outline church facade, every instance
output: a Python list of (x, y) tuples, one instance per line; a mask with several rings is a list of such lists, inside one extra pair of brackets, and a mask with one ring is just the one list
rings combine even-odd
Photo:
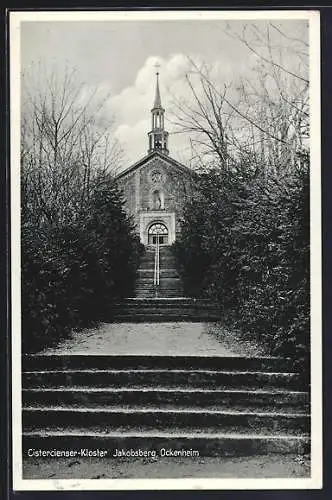
[(165, 111), (161, 103), (159, 84), (159, 74), (157, 73), (155, 100), (151, 113), (152, 122), (151, 130), (148, 134), (148, 150), (147, 155), (128, 168), (117, 176), (117, 181), (124, 194), (128, 214), (132, 216), (141, 240), (144, 245), (170, 245), (175, 241), (180, 231), (180, 223), (183, 213), (183, 208), (186, 201), (191, 198), (193, 192), (194, 178), (193, 172), (186, 166), (178, 162), (169, 155), (168, 142), (168, 133), (165, 129), (164, 121)]

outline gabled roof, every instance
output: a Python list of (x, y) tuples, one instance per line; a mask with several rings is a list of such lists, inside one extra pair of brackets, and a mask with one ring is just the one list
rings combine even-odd
[(195, 172), (188, 167), (172, 158), (158, 151), (153, 151), (155, 152), (150, 153), (142, 158), (132, 165), (121, 172), (116, 176), (116, 180), (126, 176), (129, 172), (130, 174), (142, 166), (149, 161), (154, 158), (160, 157), (164, 161), (182, 170), (188, 174), (193, 175)]

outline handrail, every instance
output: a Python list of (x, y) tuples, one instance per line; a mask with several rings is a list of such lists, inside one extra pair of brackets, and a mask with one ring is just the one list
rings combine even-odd
[(154, 286), (156, 286), (157, 274), (157, 253), (156, 248), (155, 246), (155, 251), (154, 268)]
[(157, 238), (157, 286), (159, 286), (160, 278), (160, 253), (159, 238)]
[(160, 280), (160, 265), (159, 246), (159, 239), (157, 236), (157, 240), (155, 248), (155, 253), (154, 272), (154, 286), (159, 286)]

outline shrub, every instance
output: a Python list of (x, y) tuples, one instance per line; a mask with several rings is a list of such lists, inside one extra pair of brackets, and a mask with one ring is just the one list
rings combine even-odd
[(93, 193), (90, 201), (85, 208), (84, 216), (53, 224), (45, 223), (37, 226), (34, 218), (22, 217), (22, 342), (24, 351), (34, 351), (56, 343), (68, 336), (72, 329), (85, 326), (103, 318), (112, 319), (112, 303), (132, 290), (141, 247), (131, 221), (124, 212), (122, 198), (113, 181), (107, 181)]
[(186, 206), (181, 236), (174, 246), (187, 294), (202, 297), (208, 297), (219, 302), (228, 322), (241, 329), (243, 334), (264, 343), (271, 353), (287, 355), (302, 358), (308, 354), (309, 342), (309, 186), (308, 165), (303, 163), (288, 178), (272, 178), (266, 181), (255, 179), (242, 181), (236, 174), (225, 177), (217, 170), (201, 176), (196, 197)]

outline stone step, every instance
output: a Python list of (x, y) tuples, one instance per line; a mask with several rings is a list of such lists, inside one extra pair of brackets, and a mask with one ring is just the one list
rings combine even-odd
[[(149, 290), (137, 291), (136, 294), (138, 298), (146, 298), (150, 297), (152, 298), (156, 296), (156, 293), (154, 289), (152, 290), (153, 289)], [(127, 315), (126, 318), (127, 318), (126, 321), (132, 320), (134, 319)]]
[(172, 309), (176, 308), (179, 310), (194, 310), (192, 309), (201, 310), (220, 310), (220, 306), (217, 304), (209, 302), (205, 302), (198, 300), (197, 301), (184, 297), (178, 298), (152, 299), (147, 298), (146, 300), (142, 299), (137, 299), (136, 297), (131, 299), (130, 298), (124, 299), (120, 302), (113, 303), (113, 307), (121, 307), (140, 308), (144, 307), (148, 308), (152, 308), (156, 310), (167, 309)]
[[(175, 272), (170, 275), (163, 275), (163, 274), (162, 270), (159, 277), (160, 282), (172, 282), (173, 279), (176, 283), (177, 281), (181, 283), (182, 282), (180, 277)], [(137, 279), (136, 284), (143, 283), (151, 283), (153, 284), (154, 279), (154, 275), (153, 273), (149, 276), (139, 276)]]
[(149, 291), (153, 290), (157, 292), (177, 291), (178, 292), (182, 291), (182, 288), (180, 284), (175, 284), (169, 285), (161, 282), (159, 286), (155, 286), (152, 284), (147, 284), (149, 283), (139, 285), (135, 288), (136, 292), (143, 291)]
[[(161, 294), (166, 297), (170, 298), (172, 298), (167, 296), (167, 292), (175, 292), (178, 294), (174, 296), (179, 298), (182, 294), (182, 289), (179, 287), (175, 287), (175, 286), (171, 288), (169, 287), (155, 287), (150, 285), (146, 285), (138, 288), (136, 288), (136, 293), (143, 292), (155, 292), (155, 296), (157, 297)], [(148, 313), (152, 308), (148, 306), (133, 307), (125, 306), (127, 309), (131, 309), (137, 311), (138, 309), (141, 310), (145, 309)], [(164, 309), (158, 308), (154, 308), (155, 312), (156, 311), (166, 310)], [(181, 312), (184, 309), (180, 309)]]
[(166, 355), (162, 355), (158, 356), (154, 355), (147, 356), (137, 355), (114, 355), (92, 354), (27, 354), (22, 357), (22, 367), (23, 371), (47, 370), (64, 369), (132, 369), (161, 369), (170, 370), (174, 369), (193, 370), (202, 369), (236, 371), (250, 371), (279, 372), (298, 373), (294, 369), (294, 361), (290, 358), (268, 357), (220, 356), (188, 356), (178, 355), (174, 356)]
[(25, 371), (23, 377), (23, 388), (44, 387), (75, 387), (79, 386), (108, 387), (129, 387), (133, 388), (150, 387), (157, 387), (212, 388), (216, 389), (231, 388), (287, 388), (294, 390), (303, 390), (304, 383), (302, 375), (297, 373), (282, 373), (278, 372), (209, 370), (200, 369), (194, 370), (156, 369), (128, 370), (120, 370), (81, 369), (77, 370), (55, 370)]
[(211, 314), (216, 316), (220, 319), (220, 311), (215, 309), (209, 309), (203, 310), (192, 308), (168, 307), (163, 308), (159, 307), (137, 306), (138, 307), (127, 306), (113, 306), (112, 309), (113, 312), (125, 313), (130, 315), (133, 314), (145, 314), (149, 315), (158, 314), (181, 316), (189, 315), (206, 315)]
[[(152, 269), (140, 268), (142, 269), (138, 269), (138, 280), (147, 279), (152, 279), (153, 281), (154, 274), (154, 270)], [(170, 278), (179, 278), (179, 275), (177, 270), (176, 269), (168, 268), (163, 268), (165, 269), (160, 269), (160, 276), (161, 278), (165, 277)]]
[(166, 304), (171, 305), (177, 305), (181, 304), (181, 307), (188, 305), (200, 307), (207, 307), (218, 306), (218, 303), (213, 303), (209, 300), (205, 299), (199, 299), (188, 297), (183, 297), (178, 299), (174, 299), (170, 298), (169, 300), (165, 299), (138, 299), (135, 297), (128, 297), (121, 300), (118, 304), (146, 304), (160, 306), (165, 306)]
[[(204, 313), (209, 313), (209, 312), (217, 314), (220, 316), (220, 309), (212, 306), (203, 308), (192, 306), (181, 306), (181, 304), (176, 305), (160, 304), (156, 305), (140, 304), (114, 304), (112, 307), (112, 311), (125, 311), (129, 313), (137, 313), (135, 312), (144, 313), (165, 313), (179, 314)], [(162, 290), (156, 290), (160, 292), (164, 290)]]
[(103, 426), (107, 431), (120, 426), (127, 428), (134, 426), (142, 430), (151, 428), (163, 430), (175, 427), (190, 429), (191, 427), (210, 428), (220, 431), (236, 432), (241, 431), (262, 433), (287, 432), (294, 435), (309, 434), (310, 426), (310, 416), (296, 413), (260, 413), (256, 411), (249, 412), (212, 410), (186, 409), (181, 411), (177, 409), (171, 410), (163, 410), (139, 409), (135, 408), (125, 409), (117, 407), (107, 408), (99, 407), (95, 408), (55, 406), (56, 407), (25, 407), (22, 412), (23, 430), (30, 430), (43, 425), (46, 421), (48, 426), (66, 425), (70, 427), (83, 425), (86, 429), (96, 426)]
[[(204, 321), (220, 321), (221, 315), (220, 311), (217, 309), (209, 308), (203, 309), (191, 307), (178, 307), (165, 305), (164, 307), (158, 306), (158, 307), (142, 305), (132, 306), (123, 305), (117, 306), (113, 305), (111, 310), (114, 319), (127, 318), (127, 321), (131, 321), (135, 322), (143, 320), (147, 322), (159, 322), (164, 320), (165, 322), (178, 321), (195, 321), (199, 320)], [(162, 297), (163, 291), (161, 289), (157, 292), (159, 297)], [(174, 294), (178, 292), (175, 290)]]
[[(137, 298), (181, 298), (183, 295), (182, 289), (177, 287), (171, 288), (162, 288), (151, 286), (147, 286), (143, 287), (135, 288), (135, 293)], [(134, 309), (138, 310), (139, 308)]]
[[(310, 417), (308, 384), (302, 371), (297, 372), (291, 359), (274, 357), (212, 356), (170, 356), (63, 354), (35, 354), (22, 356), (23, 413), (23, 448), (62, 449), (81, 449), (83, 442), (85, 447), (113, 450), (117, 448), (154, 449), (198, 449), (201, 456), (244, 455), (259, 453), (307, 453), (310, 449)], [(166, 310), (182, 302), (173, 299), (128, 300), (126, 304), (166, 304)], [(184, 300), (185, 305), (191, 305), (196, 301)]]
[(136, 291), (148, 291), (153, 290), (157, 292), (167, 292), (167, 291), (171, 292), (175, 291), (178, 292), (182, 291), (182, 287), (179, 285), (168, 286), (164, 284), (164, 286), (161, 282), (160, 285), (155, 287), (151, 285), (146, 284), (137, 288), (136, 287)]
[[(123, 310), (125, 309), (132, 312), (136, 311), (139, 312), (144, 311), (148, 313), (151, 312), (170, 312), (177, 313), (180, 315), (188, 313), (202, 313), (212, 311), (218, 314), (219, 318), (221, 315), (220, 307), (218, 304), (201, 302), (199, 301), (187, 301), (185, 297), (178, 296), (174, 297), (157, 298), (141, 297), (143, 298), (136, 297), (132, 300), (122, 300), (124, 301), (112, 305), (112, 310)], [(182, 292), (181, 290), (168, 288), (168, 289), (159, 288), (155, 289), (155, 287), (147, 288), (141, 291), (147, 291), (170, 292), (174, 291), (178, 292)]]
[(153, 270), (154, 270), (154, 258), (152, 259), (144, 259), (140, 262), (140, 266), (139, 266), (138, 270), (142, 269), (146, 269), (147, 268)]
[(173, 255), (173, 251), (171, 246), (167, 245), (165, 245), (160, 246), (160, 251), (165, 253), (166, 254), (168, 253)]
[(161, 281), (159, 286), (154, 286), (153, 283), (148, 283), (138, 284), (135, 289), (137, 291), (143, 291), (148, 290), (146, 291), (152, 290), (165, 292), (166, 291), (173, 291), (173, 290), (177, 291), (181, 291), (182, 287), (180, 283), (168, 284)]
[[(112, 320), (118, 322), (128, 322), (130, 321), (134, 323), (149, 322), (147, 323), (170, 322), (191, 322), (195, 323), (200, 322), (217, 322), (221, 319), (219, 314), (214, 314), (211, 312), (207, 312), (193, 313), (189, 312), (186, 314), (182, 312), (148, 312), (141, 313), (138, 311), (134, 312), (118, 311), (112, 315)], [(161, 293), (158, 295), (162, 295)]]
[(144, 258), (140, 261), (140, 262), (139, 268), (137, 269), (144, 268), (148, 268), (153, 270), (154, 268), (155, 257), (153, 256), (154, 257)]
[(50, 429), (48, 430), (43, 428), (23, 433), (23, 449), (26, 454), (29, 448), (84, 450), (91, 449), (108, 450), (111, 457), (117, 449), (156, 451), (160, 454), (160, 450), (197, 450), (200, 456), (237, 456), (249, 456), (268, 453), (297, 454), (310, 453), (310, 439), (306, 436), (299, 436), (285, 435), (274, 432), (270, 434), (244, 433), (234, 433), (218, 432), (213, 429), (173, 429), (171, 431), (133, 429), (129, 431), (125, 429), (106, 431), (102, 428), (89, 429), (76, 427), (69, 430), (65, 427), (57, 430)]
[(181, 283), (167, 284), (162, 282), (162, 280), (161, 279), (159, 286), (154, 285), (152, 281), (144, 283), (137, 283), (135, 287), (135, 291), (136, 293), (140, 291), (148, 291), (153, 290), (160, 291), (164, 292), (168, 290), (171, 291), (175, 290), (178, 291), (182, 291), (183, 289)]
[(144, 284), (140, 284), (136, 285), (135, 290), (136, 292), (143, 291), (155, 291), (155, 285), (154, 287), (153, 283), (148, 283)]
[[(140, 273), (138, 278), (137, 279), (137, 283), (153, 283), (154, 279), (154, 273), (149, 271), (145, 271)], [(181, 281), (181, 279), (176, 271), (170, 270), (166, 270), (168, 271), (161, 271), (160, 274), (159, 279), (162, 280), (167, 280), (172, 279)]]
[[(164, 286), (181, 285), (182, 283), (181, 279), (177, 276), (165, 276), (161, 275), (160, 278), (160, 286)], [(149, 285), (153, 284), (154, 277), (153, 276), (141, 277), (137, 280), (137, 284), (136, 286), (148, 284)]]
[(157, 297), (162, 298), (180, 297), (184, 295), (183, 294), (182, 289), (178, 290), (174, 289), (175, 290), (157, 290), (156, 295)]
[(145, 250), (144, 254), (142, 255), (140, 260), (142, 261), (147, 260), (154, 260), (155, 256), (155, 250)]
[(180, 284), (176, 284), (170, 285), (164, 284), (161, 282), (159, 286), (154, 287), (154, 286), (150, 284), (146, 284), (138, 287), (135, 289), (138, 291), (151, 290), (152, 288), (156, 291), (158, 292), (177, 291), (177, 292), (182, 291), (182, 288)]
[(176, 262), (174, 259), (168, 258), (160, 258), (160, 263), (159, 261), (160, 266), (160, 270), (167, 268), (176, 268)]
[(135, 295), (136, 293), (137, 298), (153, 298), (157, 296), (156, 292), (155, 291), (152, 287), (146, 290), (135, 290)]
[[(140, 263), (145, 261), (146, 260), (150, 261), (154, 261), (156, 256), (155, 251), (151, 252), (147, 253), (149, 254), (144, 254), (141, 258)], [(161, 259), (168, 259), (176, 262), (176, 261), (175, 257), (171, 254), (164, 254), (161, 250), (159, 253), (159, 261), (161, 261)]]
[[(156, 297), (160, 296), (167, 297), (178, 297), (182, 296), (182, 289), (179, 287), (174, 287), (170, 288), (164, 287), (157, 287), (148, 286), (144, 287), (136, 288), (136, 294), (140, 293), (149, 292), (155, 292)], [(153, 308), (145, 307), (139, 307), (141, 308), (135, 307), (136, 308), (126, 306), (126, 310), (130, 309), (134, 311), (141, 311), (145, 310), (147, 312), (151, 312)], [(155, 308), (154, 311), (165, 311), (165, 309)], [(181, 313), (182, 309), (176, 309)]]
[(22, 394), (24, 406), (40, 407), (61, 405), (74, 407), (83, 405), (88, 408), (118, 405), (128, 409), (134, 406), (138, 408), (148, 407), (152, 410), (161, 409), (180, 409), (200, 407), (202, 414), (207, 409), (218, 409), (230, 411), (235, 409), (242, 412), (255, 410), (260, 412), (305, 413), (309, 412), (309, 396), (308, 392), (281, 390), (277, 391), (259, 390), (219, 390), (176, 389), (172, 388), (124, 389), (84, 387), (86, 388), (56, 388), (48, 389), (42, 388), (24, 389)]

